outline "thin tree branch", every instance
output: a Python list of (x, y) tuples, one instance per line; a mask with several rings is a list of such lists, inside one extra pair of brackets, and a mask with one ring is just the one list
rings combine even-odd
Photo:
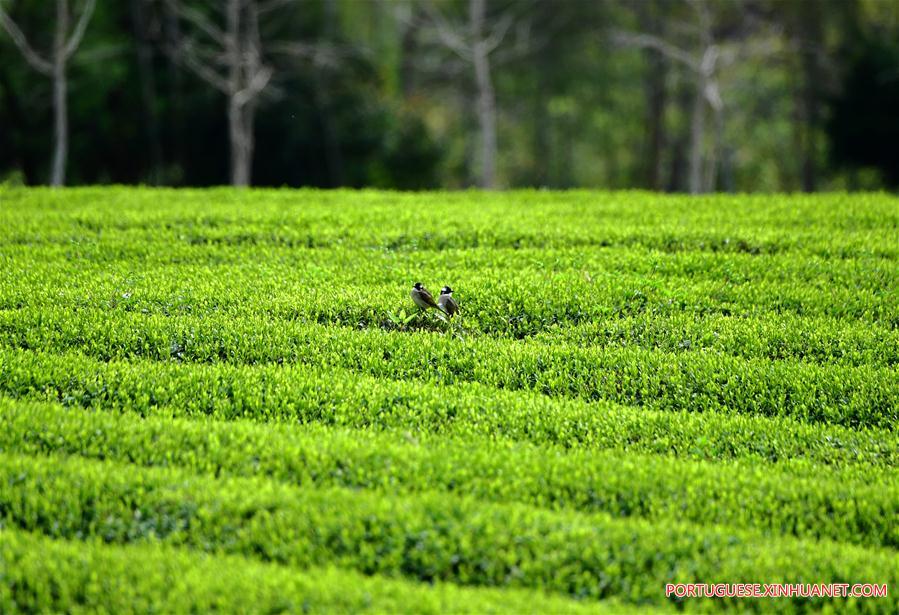
[(174, 0), (167, 0), (166, 3), (175, 13), (188, 21), (216, 42), (225, 47), (227, 40), (227, 35), (212, 21), (195, 8), (187, 7), (181, 3)]
[(290, 41), (279, 41), (266, 44), (267, 51), (271, 53), (313, 59), (317, 52), (317, 45), (313, 44)]
[(306, 43), (291, 41), (276, 41), (266, 45), (267, 53), (276, 54), (296, 58), (300, 58), (312, 61), (313, 65), (321, 67), (337, 67), (341, 58), (349, 56), (349, 54), (344, 52), (337, 46), (325, 43)]
[(259, 15), (263, 15), (289, 5), (296, 3), (296, 0), (270, 0), (267, 2), (262, 2), (257, 4), (257, 11)]
[(696, 14), (701, 36), (704, 39), (711, 39), (711, 16), (708, 9), (707, 0), (687, 0), (687, 4), (691, 7)]
[(780, 31), (775, 31), (772, 36), (759, 40), (751, 40), (739, 46), (729, 59), (731, 63), (738, 60), (757, 59), (767, 58), (771, 56), (776, 55), (779, 51), (778, 46), (780, 42), (777, 37), (780, 36)]
[(507, 13), (503, 16), (492, 30), (491, 35), (484, 40), (484, 45), (488, 54), (497, 48), (501, 44), (509, 29), (514, 22), (512, 15)]
[(711, 80), (706, 86), (705, 90), (703, 93), (705, 98), (714, 111), (719, 112), (723, 109), (724, 104), (716, 80)]
[(704, 51), (699, 67), (702, 74), (709, 77), (714, 74), (716, 66), (720, 53), (717, 45), (711, 44)]
[(194, 54), (194, 58), (198, 61), (213, 69), (216, 67), (228, 67), (230, 60), (230, 56), (226, 51), (210, 46), (205, 46), (195, 45), (194, 39), (190, 39), (190, 52)]
[(701, 68), (700, 64), (692, 55), (676, 46), (656, 36), (650, 34), (619, 31), (613, 34), (613, 40), (621, 45), (652, 49), (671, 59), (681, 62), (695, 72), (701, 72)]
[(198, 76), (210, 85), (215, 88), (226, 94), (230, 94), (231, 92), (228, 82), (215, 71), (203, 63), (196, 54), (190, 41), (179, 45), (175, 51), (174, 55), (176, 59), (181, 61)]
[(19, 50), (28, 64), (37, 71), (47, 76), (51, 76), (53, 71), (53, 67), (51, 63), (43, 58), (28, 44), (27, 39), (20, 29), (0, 5), (0, 24), (12, 39), (14, 44)]
[(457, 34), (451, 24), (446, 21), (438, 9), (429, 1), (425, 1), (422, 6), (433, 24), (442, 43), (463, 59), (469, 62), (473, 60), (471, 45), (465, 42), (464, 39)]
[(234, 102), (238, 107), (242, 107), (252, 100), (264, 90), (272, 76), (273, 70), (267, 66), (262, 66), (253, 76), (249, 84), (243, 89), (238, 92), (234, 95)]
[(126, 45), (112, 44), (105, 44), (83, 49), (72, 61), (75, 64), (83, 66), (110, 59), (123, 56), (128, 53), (128, 49)]
[(67, 59), (71, 57), (77, 49), (81, 42), (88, 24), (93, 14), (96, 4), (96, 0), (87, 0), (81, 15), (71, 36), (63, 49), (63, 57)]

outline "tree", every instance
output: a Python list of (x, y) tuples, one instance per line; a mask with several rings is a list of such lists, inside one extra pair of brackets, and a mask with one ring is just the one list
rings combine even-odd
[(480, 187), (490, 189), (497, 188), (496, 169), (497, 147), (497, 118), (496, 99), (491, 70), (491, 55), (502, 42), (513, 21), (512, 13), (506, 12), (494, 20), (488, 21), (486, 11), (486, 0), (469, 0), (467, 24), (451, 23), (429, 2), (425, 4), (426, 12), (442, 43), (472, 67), (476, 92), (476, 113), (479, 127), (481, 172), (478, 182)]
[(131, 29), (134, 37), (136, 62), (143, 112), (146, 119), (144, 128), (149, 152), (150, 169), (149, 178), (151, 184), (159, 184), (162, 172), (162, 148), (159, 124), (155, 107), (157, 96), (156, 78), (153, 69), (153, 50), (150, 44), (147, 30), (148, 12), (145, 5), (147, 0), (129, 0)]
[[(716, 190), (720, 159), (723, 151), (725, 103), (719, 81), (723, 69), (750, 57), (757, 60), (772, 53), (777, 46), (771, 43), (779, 37), (779, 31), (761, 32), (745, 10), (746, 5), (739, 3), (713, 5), (703, 0), (685, 0), (693, 18), (686, 22), (673, 21), (667, 28), (671, 31), (680, 30), (691, 34), (686, 44), (648, 32), (617, 31), (614, 38), (622, 45), (652, 50), (685, 69), (694, 82), (694, 92), (690, 112), (690, 139), (688, 169), (688, 188), (692, 194)], [(709, 107), (713, 113), (714, 143), (704, 158), (706, 135), (707, 111)], [(752, 33), (763, 34), (756, 40), (749, 40)]]
[(233, 186), (248, 186), (251, 182), (254, 147), (254, 121), (259, 96), (269, 84), (274, 69), (264, 63), (259, 26), (260, 14), (285, 3), (273, 0), (262, 6), (254, 0), (226, 0), (220, 4), (225, 26), (221, 27), (200, 9), (172, 0), (167, 0), (167, 4), (179, 19), (184, 21), (193, 31), (190, 35), (182, 36), (169, 51), (175, 59), (208, 84), (223, 93), (227, 99), (227, 115), (230, 150), (230, 179)]
[(832, 114), (827, 126), (832, 146), (831, 159), (839, 166), (854, 170), (874, 168), (879, 170), (884, 183), (892, 188), (899, 188), (899, 159), (896, 155), (896, 144), (899, 139), (899, 124), (896, 120), (896, 110), (899, 106), (899, 46), (892, 37), (871, 37), (862, 42), (860, 48), (854, 52), (849, 65), (847, 78), (842, 91), (832, 102)]
[[(668, 62), (666, 56), (650, 48), (644, 48), (647, 65), (647, 73), (644, 80), (645, 95), (647, 100), (646, 119), (646, 164), (644, 172), (644, 181), (651, 190), (660, 190), (663, 184), (662, 173), (662, 153), (666, 140), (664, 120), (667, 97), (666, 81)], [(662, 17), (658, 0), (649, 0), (641, 5), (636, 5), (640, 25), (643, 31), (655, 36), (664, 38), (665, 21)]]
[[(853, 53), (844, 46), (852, 41), (865, 39), (859, 32), (860, 3), (837, 0), (819, 0), (818, 2), (776, 3), (772, 5), (772, 18), (782, 23), (789, 53), (787, 58), (790, 63), (793, 113), (793, 133), (800, 184), (804, 192), (815, 192), (820, 182), (825, 148), (822, 143), (826, 126), (826, 103), (839, 94), (840, 81), (847, 63), (853, 60)], [(866, 86), (864, 96), (870, 96), (870, 88)]]
[(8, 34), (27, 62), (33, 69), (52, 79), (53, 88), (54, 134), (54, 150), (50, 180), (51, 185), (57, 187), (65, 184), (69, 134), (68, 119), (68, 90), (67, 67), (69, 61), (78, 49), (95, 8), (96, 0), (86, 0), (79, 18), (73, 30), (69, 33), (70, 13), (68, 0), (57, 0), (53, 47), (49, 59), (43, 57), (31, 47), (25, 35), (0, 4), (0, 25)]
[[(678, 63), (692, 75), (695, 83), (695, 92), (692, 103), (690, 123), (690, 146), (688, 178), (689, 191), (694, 194), (710, 189), (707, 182), (703, 183), (703, 151), (705, 135), (706, 113), (706, 103), (713, 109), (716, 116), (716, 124), (720, 129), (723, 106), (717, 79), (721, 49), (714, 39), (711, 24), (711, 17), (707, 5), (703, 2), (698, 0), (689, 2), (695, 13), (695, 22), (696, 41), (692, 49), (683, 47), (666, 39), (649, 32), (634, 33), (617, 31), (615, 39), (621, 44), (655, 51), (671, 61)], [(712, 170), (709, 175), (714, 176), (714, 161), (710, 166)]]
[(823, 19), (828, 11), (809, 3), (798, 3), (794, 8), (794, 20), (787, 23), (790, 28), (794, 46), (798, 48), (802, 78), (797, 93), (797, 114), (801, 121), (800, 134), (802, 165), (802, 187), (805, 192), (814, 192), (817, 185), (817, 135), (821, 122), (821, 102), (825, 79), (825, 72), (822, 65), (823, 29)]

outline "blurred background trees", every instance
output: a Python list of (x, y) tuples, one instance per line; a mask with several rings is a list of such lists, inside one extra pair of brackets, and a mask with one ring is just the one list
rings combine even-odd
[(33, 49), (20, 28), (0, 6), (0, 24), (21, 53), (22, 57), (31, 68), (51, 79), (53, 92), (52, 101), (54, 124), (54, 138), (52, 166), (49, 183), (54, 186), (64, 185), (68, 153), (68, 90), (67, 67), (69, 61), (77, 50), (95, 8), (96, 0), (86, 0), (80, 16), (73, 30), (70, 32), (70, 9), (68, 0), (57, 0), (54, 15), (52, 48), (46, 58)]
[(0, 0), (0, 180), (27, 183), (137, 183), (175, 185), (373, 186), (405, 189), (518, 186), (632, 188), (696, 192), (899, 188), (899, 0), (97, 0)]

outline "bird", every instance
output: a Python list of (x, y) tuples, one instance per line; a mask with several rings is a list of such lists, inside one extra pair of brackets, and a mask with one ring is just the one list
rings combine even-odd
[(435, 301), (431, 294), (420, 282), (416, 282), (413, 286), (410, 295), (415, 304), (422, 310), (425, 311), (430, 308), (437, 309), (443, 311), (441, 307)]
[(462, 310), (456, 300), (452, 297), (453, 289), (448, 286), (444, 286), (441, 290), (437, 303), (444, 313), (446, 313), (449, 317), (453, 317), (457, 313)]

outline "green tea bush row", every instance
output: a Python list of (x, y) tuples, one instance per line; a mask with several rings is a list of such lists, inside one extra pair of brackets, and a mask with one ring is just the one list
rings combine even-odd
[(582, 603), (531, 591), (463, 588), (443, 583), (425, 585), (331, 568), (299, 570), (235, 556), (212, 556), (153, 543), (122, 546), (105, 544), (100, 541), (59, 541), (7, 528), (0, 535), (0, 609), (3, 613), (96, 612), (124, 614), (163, 613), (180, 614), (213, 612), (376, 613), (411, 611), (418, 613), (601, 613), (635, 612), (637, 607), (599, 602)]
[[(401, 575), (421, 581), (443, 581), (467, 585), (538, 588), (586, 599), (616, 598), (630, 602), (664, 603), (664, 583), (690, 580), (744, 582), (776, 579), (783, 582), (875, 582), (893, 585), (899, 580), (899, 558), (895, 551), (781, 537), (772, 540), (754, 533), (707, 525), (613, 519), (607, 516), (545, 511), (524, 506), (491, 504), (443, 493), (417, 495), (412, 499), (360, 491), (300, 489), (258, 479), (213, 479), (166, 469), (140, 469), (107, 462), (4, 456), (0, 456), (0, 513), (6, 524), (65, 539), (95, 537), (116, 544), (158, 539), (172, 545), (240, 555), (297, 567), (329, 565), (355, 569), (365, 574)], [(861, 605), (885, 612), (897, 608), (895, 596)], [(821, 608), (823, 601), (801, 599), (783, 606)]]
[[(703, 299), (697, 288), (675, 289), (676, 297), (618, 279), (581, 287), (584, 281), (534, 291), (525, 298), (520, 289), (526, 282), (506, 279), (500, 289), (480, 274), (466, 279), (464, 331), (499, 337), (524, 337), (536, 335), (548, 343), (571, 341), (596, 345), (632, 345), (675, 352), (711, 349), (741, 357), (796, 360), (851, 365), (891, 366), (899, 363), (899, 330), (867, 322), (772, 311), (757, 312), (755, 307)], [(331, 291), (340, 278), (284, 278), (262, 269), (239, 272), (205, 268), (200, 271), (163, 271), (133, 279), (128, 273), (73, 279), (71, 272), (60, 270), (60, 279), (44, 279), (41, 273), (8, 274), (15, 282), (0, 285), (0, 304), (8, 309), (47, 310), (101, 309), (113, 313), (220, 315), (267, 317), (273, 321), (306, 321), (329, 325), (394, 329), (403, 324), (395, 321), (395, 314), (414, 312), (406, 292), (411, 271), (392, 281), (355, 288), (348, 281), (339, 294)], [(775, 292), (768, 300), (773, 309), (785, 303), (784, 294)], [(845, 310), (849, 302), (828, 296), (834, 310)], [(424, 319), (425, 326), (438, 327), (435, 319)], [(888, 310), (899, 319), (899, 309)]]
[[(843, 286), (872, 291), (895, 289), (899, 278), (891, 259), (871, 257), (838, 260), (793, 253), (765, 255), (695, 251), (670, 253), (637, 246), (603, 248), (591, 250), (570, 247), (505, 249), (457, 247), (439, 251), (395, 252), (343, 244), (328, 248), (292, 248), (280, 246), (242, 245), (197, 246), (173, 241), (167, 234), (148, 235), (139, 241), (117, 239), (104, 233), (101, 241), (25, 245), (0, 243), (0, 255), (14, 259), (33, 286), (35, 281), (64, 282), (66, 272), (76, 281), (102, 282), (110, 272), (140, 280), (154, 276), (189, 289), (187, 277), (204, 282), (209, 273), (226, 265), (239, 279), (252, 272), (264, 277), (253, 281), (268, 286), (271, 281), (291, 282), (298, 276), (317, 284), (319, 278), (361, 279), (377, 283), (396, 282), (400, 276), (417, 271), (445, 273), (447, 261), (452, 264), (453, 276), (464, 273), (466, 278), (501, 272), (516, 279), (576, 274), (585, 282), (600, 282), (607, 277), (623, 280), (651, 280), (710, 281), (737, 286), (747, 283), (801, 283), (814, 290), (838, 289)], [(11, 275), (5, 283), (14, 286), (22, 279)]]
[(892, 520), (899, 517), (899, 486), (879, 474), (843, 472), (830, 476), (820, 465), (815, 477), (800, 478), (765, 464), (744, 462), (715, 464), (628, 453), (572, 451), (564, 454), (549, 448), (475, 439), (420, 438), (313, 427), (303, 430), (279, 428), (269, 425), (149, 419), (68, 410), (51, 406), (14, 404), (0, 400), (0, 450), (33, 454), (62, 453), (150, 466), (173, 465), (208, 474), (244, 476), (261, 475), (303, 485), (352, 487), (389, 492), (453, 491), (494, 502), (516, 501), (536, 506), (606, 512), (618, 517), (635, 516), (720, 524), (874, 546), (899, 546), (899, 529)]
[(613, 319), (604, 319), (582, 325), (553, 329), (538, 334), (534, 340), (545, 344), (574, 343), (580, 346), (637, 347), (675, 353), (687, 353), (697, 351), (712, 351), (749, 359), (810, 362), (826, 365), (893, 367), (899, 365), (899, 331), (871, 325), (857, 324), (826, 318), (803, 318), (786, 315), (745, 318), (711, 316), (699, 317), (689, 314), (672, 314), (665, 316), (642, 315)]
[[(899, 224), (895, 197), (884, 195), (826, 195), (755, 198), (745, 196), (709, 196), (699, 200), (682, 196), (585, 192), (555, 195), (521, 191), (493, 195), (440, 193), (407, 195), (375, 192), (255, 191), (238, 196), (226, 191), (170, 191), (105, 188), (53, 194), (31, 190), (5, 192), (6, 212), (0, 212), (0, 222), (7, 230), (5, 241), (12, 243), (82, 240), (118, 232), (130, 241), (141, 242), (149, 235), (197, 244), (325, 246), (348, 244), (399, 250), (442, 249), (458, 247), (644, 246), (672, 252), (696, 249), (761, 254), (794, 250), (839, 258), (861, 255), (899, 257), (894, 231)], [(466, 216), (446, 216), (446, 212), (463, 207)]]
[(549, 396), (611, 401), (673, 411), (720, 411), (789, 418), (855, 427), (891, 427), (899, 418), (899, 380), (894, 369), (865, 366), (855, 367), (812, 365), (739, 358), (717, 353), (665, 353), (636, 348), (583, 348), (569, 344), (546, 345), (476, 337), (460, 340), (441, 334), (416, 334), (326, 327), (293, 322), (272, 323), (262, 317), (186, 316), (165, 317), (139, 314), (110, 314), (100, 311), (20, 310), (0, 313), (0, 344), (19, 348), (64, 351), (74, 347), (100, 360), (144, 358), (193, 362), (262, 363), (300, 363), (321, 367), (342, 367), (380, 377), (444, 383), (476, 382), (500, 389), (533, 390)]
[(365, 251), (327, 252), (328, 257), (310, 252), (303, 263), (238, 262), (221, 265), (168, 265), (148, 270), (138, 262), (120, 264), (118, 270), (102, 267), (85, 268), (76, 274), (65, 260), (50, 269), (15, 260), (19, 266), (0, 277), (0, 308), (37, 307), (99, 308), (157, 314), (222, 312), (266, 315), (281, 319), (303, 319), (332, 324), (375, 326), (388, 322), (388, 312), (415, 311), (407, 295), (413, 280), (434, 280), (434, 284), (453, 282), (466, 308), (466, 324), (487, 334), (523, 337), (559, 326), (577, 325), (630, 316), (735, 316), (770, 320), (839, 319), (836, 324), (849, 330), (875, 326), (888, 332), (899, 326), (899, 311), (892, 297), (899, 289), (896, 273), (887, 281), (875, 272), (836, 282), (821, 274), (816, 281), (703, 278), (612, 270), (567, 269), (555, 272), (553, 265), (519, 266), (452, 267), (452, 279), (446, 279), (446, 264), (390, 259), (380, 261)]
[(532, 392), (499, 390), (475, 383), (441, 385), (380, 379), (333, 368), (312, 368), (301, 365), (210, 365), (140, 360), (101, 362), (75, 353), (53, 354), (0, 348), (0, 392), (13, 397), (61, 402), (68, 406), (90, 407), (144, 415), (270, 420), (458, 436), (500, 437), (537, 444), (666, 454), (695, 459), (754, 459), (773, 462), (800, 460), (833, 466), (862, 465), (889, 468), (899, 465), (899, 436), (887, 429), (854, 430), (832, 425), (799, 423), (794, 420), (712, 412), (702, 414), (660, 411), (619, 406), (610, 403), (546, 397)]

